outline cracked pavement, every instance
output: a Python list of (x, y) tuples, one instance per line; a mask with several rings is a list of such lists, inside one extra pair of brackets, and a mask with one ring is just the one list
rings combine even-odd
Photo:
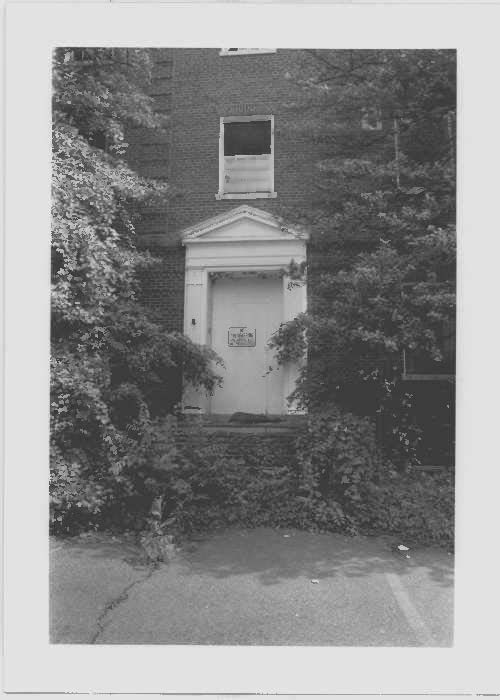
[(126, 599), (132, 587), (146, 580), (152, 573), (153, 567), (141, 561), (139, 548), (130, 540), (125, 538), (91, 534), (86, 536), (60, 539), (51, 538), (50, 585), (50, 639), (52, 643), (71, 643), (90, 644), (97, 643), (106, 623), (106, 619), (113, 609)]
[(168, 563), (155, 567), (145, 564), (139, 548), (130, 539), (98, 535), (53, 540), (51, 558), (51, 642), (90, 644), (183, 644), (388, 646), (451, 646), (453, 637), (453, 557), (444, 550), (433, 548), (410, 549), (410, 559), (390, 551), (387, 539), (324, 534), (260, 528), (256, 530), (230, 530), (206, 536)]

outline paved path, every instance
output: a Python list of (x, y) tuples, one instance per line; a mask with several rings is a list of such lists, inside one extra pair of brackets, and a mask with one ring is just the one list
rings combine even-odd
[(128, 643), (259, 645), (411, 646), (448, 646), (452, 644), (453, 614), (453, 557), (443, 550), (431, 549), (410, 550), (410, 559), (394, 554), (384, 539), (308, 533), (285, 530), (258, 529), (249, 531), (234, 530), (206, 537), (189, 552), (182, 552), (170, 564), (151, 569), (137, 561), (137, 548), (108, 538), (86, 541), (79, 538), (55, 542), (52, 559), (51, 641), (65, 643)]

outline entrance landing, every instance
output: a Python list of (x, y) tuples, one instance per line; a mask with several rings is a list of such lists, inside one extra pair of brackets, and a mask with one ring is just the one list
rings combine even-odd
[(267, 434), (288, 434), (296, 431), (298, 427), (303, 426), (307, 418), (305, 415), (272, 415), (262, 416), (249, 414), (245, 415), (237, 414), (230, 415), (224, 414), (213, 414), (202, 417), (202, 424), (203, 430), (207, 432), (231, 434), (238, 433)]

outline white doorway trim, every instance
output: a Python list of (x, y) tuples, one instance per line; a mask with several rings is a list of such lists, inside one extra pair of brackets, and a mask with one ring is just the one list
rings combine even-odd
[[(284, 226), (277, 218), (266, 212), (244, 204), (221, 216), (214, 217), (183, 231), (182, 242), (186, 249), (186, 263), (184, 317), (184, 333), (198, 344), (211, 346), (210, 323), (211, 313), (210, 306), (211, 276), (217, 273), (259, 273), (270, 272), (279, 273), (283, 280), (283, 323), (292, 319), (298, 314), (306, 310), (307, 298), (306, 285), (290, 286), (286, 272), (292, 259), (298, 264), (306, 261), (307, 233), (296, 231)], [(185, 387), (183, 403), (185, 412), (210, 413), (210, 399), (189, 387)], [(300, 367), (291, 365), (283, 368), (284, 380), (283, 413), (295, 413), (294, 407), (286, 404), (286, 398), (293, 390)]]

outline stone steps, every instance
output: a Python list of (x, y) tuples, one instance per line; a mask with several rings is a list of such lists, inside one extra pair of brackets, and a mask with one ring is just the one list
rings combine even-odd
[(224, 434), (238, 434), (287, 435), (296, 431), (298, 427), (303, 426), (306, 420), (306, 416), (301, 415), (283, 416), (269, 416), (265, 417), (249, 416), (249, 419), (241, 418), (235, 420), (229, 415), (209, 415), (211, 416), (200, 417), (201, 428), (206, 432)]

